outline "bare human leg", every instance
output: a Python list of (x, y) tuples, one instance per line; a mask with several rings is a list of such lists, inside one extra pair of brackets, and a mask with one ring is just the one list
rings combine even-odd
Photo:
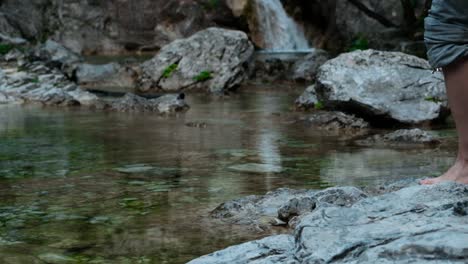
[(444, 73), (447, 90), (448, 99), (452, 114), (455, 121), (458, 137), (458, 155), (455, 163), (446, 173), (439, 177), (431, 179), (426, 179), (421, 181), (421, 184), (428, 185), (435, 184), (446, 181), (451, 181), (468, 184), (468, 58), (466, 58), (444, 68)]

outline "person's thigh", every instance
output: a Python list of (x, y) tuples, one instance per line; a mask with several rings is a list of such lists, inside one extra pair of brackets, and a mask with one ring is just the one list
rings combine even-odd
[(462, 58), (468, 56), (468, 0), (434, 0), (429, 15), (425, 20), (425, 42), (427, 47), (428, 53), (427, 53), (429, 61), (434, 68), (441, 68), (451, 64)]

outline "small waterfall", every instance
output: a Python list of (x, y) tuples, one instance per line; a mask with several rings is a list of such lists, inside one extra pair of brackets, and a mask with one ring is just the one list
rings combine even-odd
[(280, 0), (256, 0), (256, 12), (260, 34), (262, 35), (265, 49), (279, 51), (289, 51), (306, 50), (310, 49), (308, 42), (302, 29), (286, 12)]

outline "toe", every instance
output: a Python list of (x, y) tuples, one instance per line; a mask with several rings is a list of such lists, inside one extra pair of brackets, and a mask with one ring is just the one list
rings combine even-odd
[(423, 179), (425, 180), (421, 180), (420, 183), (422, 185), (430, 185), (434, 184), (434, 180), (432, 179)]

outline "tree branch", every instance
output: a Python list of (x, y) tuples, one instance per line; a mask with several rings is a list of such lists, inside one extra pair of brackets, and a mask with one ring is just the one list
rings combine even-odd
[(370, 9), (364, 4), (361, 1), (357, 0), (348, 0), (348, 1), (364, 13), (368, 16), (376, 20), (384, 26), (387, 27), (399, 27), (383, 16), (375, 12)]

